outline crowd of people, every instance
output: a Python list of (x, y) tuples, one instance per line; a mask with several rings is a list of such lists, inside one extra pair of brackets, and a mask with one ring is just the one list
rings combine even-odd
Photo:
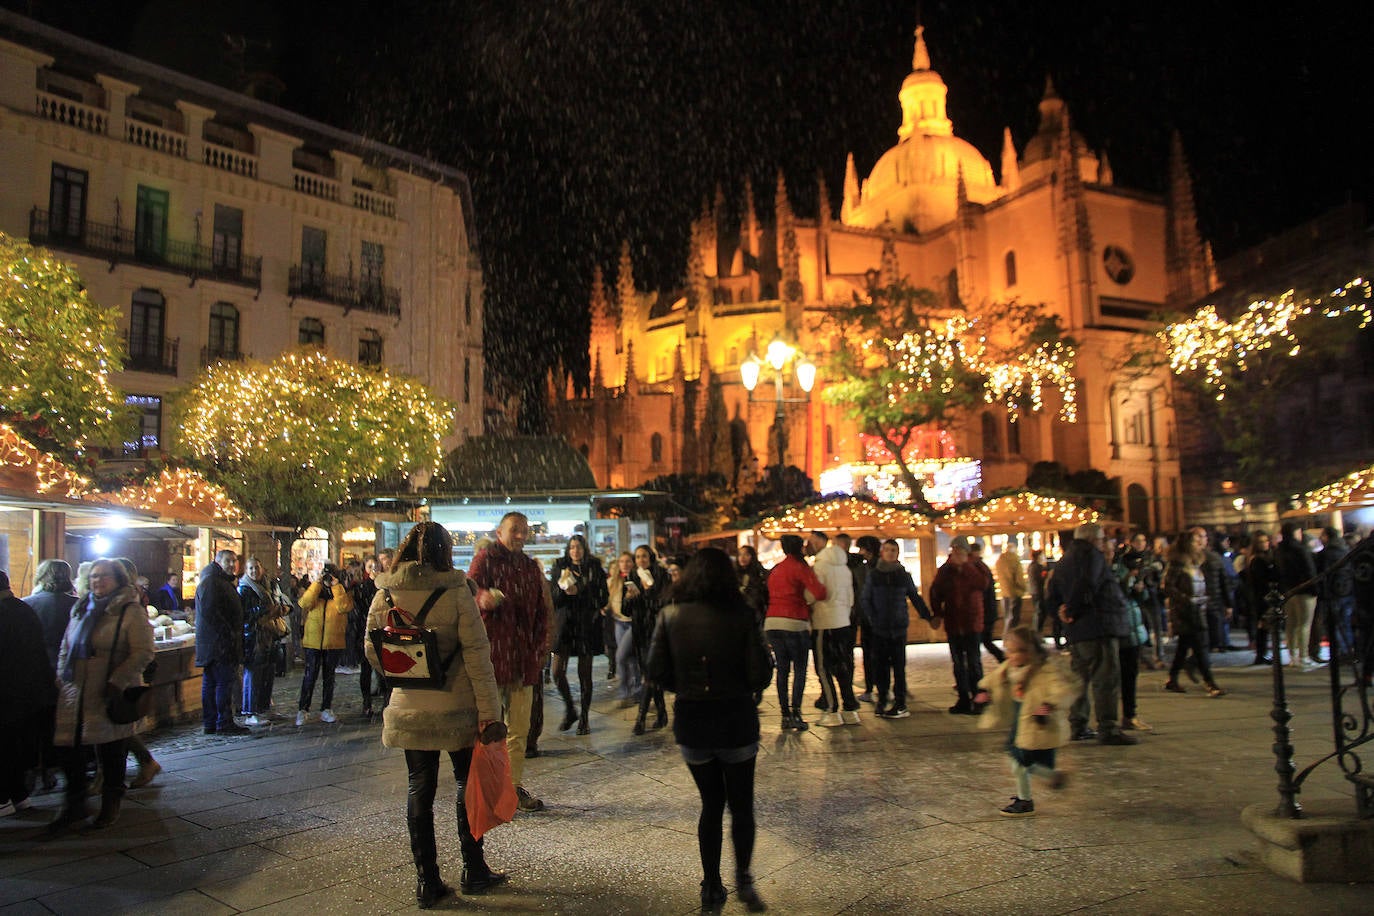
[[(980, 727), (1004, 730), (1017, 792), (1001, 815), (1033, 816), (1032, 776), (1057, 789), (1066, 781), (1055, 751), (1072, 740), (1128, 747), (1151, 729), (1138, 708), (1139, 673), (1168, 669), (1163, 691), (1185, 693), (1183, 674), (1214, 698), (1226, 696), (1210, 664), (1215, 653), (1253, 650), (1255, 664), (1271, 664), (1282, 650), (1297, 670), (1325, 663), (1321, 651), (1360, 656), (1369, 672), (1370, 622), (1355, 605), (1353, 582), (1341, 563), (1351, 546), (1335, 529), (1324, 529), (1314, 552), (1296, 525), (1284, 525), (1276, 542), (1262, 531), (1237, 540), (1193, 527), (1170, 539), (1080, 525), (1053, 565), (1036, 549), (1025, 563), (1012, 542), (990, 569), (977, 540), (955, 536), (924, 598), (894, 540), (814, 533), (781, 537), (782, 560), (765, 570), (752, 546), (661, 561), (648, 544), (622, 554), (607, 571), (579, 533), (548, 571), (524, 551), (529, 520), (512, 512), (478, 546), (468, 571), (454, 570), (452, 537), (428, 521), (413, 527), (398, 549), (341, 568), (325, 562), (306, 577), (269, 578), (261, 561), (221, 549), (200, 574), (195, 599), (196, 664), (202, 669), (202, 725), (206, 735), (241, 736), (273, 721), (273, 681), (298, 653), (305, 663), (293, 723), (304, 726), (321, 686), (320, 722), (334, 723), (335, 674), (357, 664), (364, 716), (382, 706), (382, 743), (404, 750), (409, 782), (406, 813), (421, 908), (452, 892), (439, 875), (433, 811), (441, 752), (447, 752), (459, 787), (457, 809), (464, 893), (477, 893), (505, 879), (485, 861), (482, 838), (470, 829), (464, 791), (475, 745), (502, 742), (519, 810), (540, 811), (545, 803), (524, 784), (524, 760), (540, 755), (544, 683), (552, 683), (564, 705), (560, 731), (592, 732), (593, 658), (604, 653), (622, 708), (635, 708), (634, 735), (669, 724), (665, 692), (674, 694), (673, 734), (699, 793), (702, 909), (717, 909), (727, 898), (720, 867), (724, 810), (730, 809), (736, 894), (752, 911), (764, 908), (751, 876), (754, 765), (760, 733), (758, 702), (772, 681), (784, 734), (808, 730), (804, 688), (810, 666), (819, 684), (817, 726), (834, 729), (860, 725), (863, 702), (885, 720), (910, 718), (906, 648), (912, 613), (945, 632), (956, 699), (949, 713), (980, 717)], [(47, 833), (108, 828), (119, 819), (129, 752), (140, 763), (130, 789), (148, 784), (162, 769), (138, 738), (139, 722), (116, 721), (110, 699), (147, 683), (154, 654), (148, 605), (181, 613), (177, 579), (152, 592), (128, 559), (102, 558), (73, 571), (60, 559), (41, 564), (33, 595), (16, 599), (0, 572), (0, 717), (11, 740), (0, 767), (0, 815), (26, 810), (33, 781), (63, 774), (63, 806)], [(385, 626), (395, 609), (424, 606), (443, 663), (436, 684), (422, 689), (388, 677), (370, 634)], [(1269, 600), (1286, 592), (1284, 632), (1270, 632)], [(99, 795), (100, 812), (91, 820), (86, 798)], [(568, 675), (576, 658), (577, 696)]]

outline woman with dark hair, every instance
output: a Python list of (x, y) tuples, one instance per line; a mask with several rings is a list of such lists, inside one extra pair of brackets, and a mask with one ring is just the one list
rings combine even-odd
[[(420, 908), (429, 908), (453, 890), (443, 883), (438, 866), (433, 811), (441, 752), (448, 752), (457, 784), (456, 814), (463, 864), (461, 886), (464, 893), (477, 893), (505, 880), (506, 874), (490, 870), (483, 855), (483, 841), (472, 837), (465, 804), (465, 788), (475, 742), (490, 743), (503, 740), (506, 734), (486, 630), (464, 573), (453, 568), (451, 536), (440, 524), (422, 521), (405, 536), (391, 571), (377, 575), (378, 591), (369, 609), (367, 632), (387, 625), (391, 604), (416, 614), (437, 591), (437, 596), (423, 624), (437, 632), (439, 653), (446, 670), (442, 689), (396, 687), (383, 713), (383, 745), (404, 749), (409, 778), (406, 812), (409, 837), (417, 875), (416, 896)], [(370, 639), (364, 646), (368, 662), (385, 678), (385, 671)]]
[[(584, 536), (576, 534), (569, 538), (564, 555), (555, 561), (551, 574), (553, 602), (555, 615), (555, 633), (552, 650), (554, 657), (552, 672), (554, 680), (566, 707), (560, 731), (567, 731), (574, 723), (578, 724), (577, 735), (590, 734), (588, 718), (593, 692), (592, 669), (594, 655), (602, 654), (604, 630), (600, 616), (608, 601), (607, 576), (599, 560), (591, 554)], [(567, 672), (569, 658), (577, 656), (580, 691), (580, 717), (573, 703)]]
[(77, 599), (73, 583), (71, 566), (65, 561), (60, 559), (49, 559), (41, 562), (37, 568), (34, 584), (35, 592), (22, 599), (38, 616), (43, 628), (44, 640), (50, 663), (55, 667), (62, 639), (71, 616), (71, 610)]
[[(1254, 644), (1256, 653), (1252, 665), (1270, 665), (1273, 659), (1269, 656), (1268, 595), (1279, 585), (1279, 576), (1269, 532), (1259, 531), (1251, 535), (1250, 554), (1244, 570), (1243, 580), (1249, 608), (1248, 623), (1250, 630), (1250, 640)], [(1276, 652), (1279, 647), (1277, 636), (1274, 641)]]
[[(1187, 690), (1178, 683), (1178, 674), (1184, 667), (1190, 653), (1205, 682), (1210, 697), (1224, 697), (1225, 691), (1218, 687), (1213, 679), (1208, 650), (1209, 626), (1207, 611), (1209, 598), (1205, 570), (1206, 556), (1201, 542), (1185, 532), (1174, 542), (1162, 580), (1162, 587), (1168, 599), (1170, 619), (1178, 644), (1164, 689), (1171, 692), (1183, 693)], [(1196, 678), (1189, 667), (1190, 677)]]
[(728, 804), (731, 814), (731, 837), (736, 859), (736, 894), (752, 913), (764, 910), (750, 872), (755, 833), (753, 806), (754, 771), (759, 737), (759, 723), (754, 697), (770, 681), (771, 663), (752, 611), (739, 593), (730, 557), (718, 548), (704, 548), (689, 561), (674, 588), (673, 603), (664, 608), (652, 640), (647, 669), (654, 681), (675, 692), (674, 736), (700, 794), (702, 806), (698, 824), (699, 851), (702, 865), (701, 900), (703, 912), (718, 912), (727, 897), (720, 873), (724, 809)]
[(766, 613), (768, 601), (767, 572), (758, 560), (756, 549), (750, 545), (745, 544), (738, 548), (735, 571), (739, 580), (739, 591), (745, 602), (753, 612), (757, 623), (762, 626)]
[(765, 633), (777, 663), (777, 687), (783, 730), (805, 731), (809, 726), (801, 716), (801, 710), (810, 644), (811, 616), (810, 604), (827, 597), (827, 590), (804, 559), (804, 543), (800, 535), (788, 534), (781, 537), (784, 559), (774, 566), (768, 577), (769, 602), (764, 627)]
[(57, 667), (59, 692), (54, 745), (62, 751), (66, 781), (66, 795), (63, 810), (48, 828), (51, 834), (61, 833), (84, 820), (87, 783), (83, 746), (94, 746), (103, 774), (101, 811), (91, 826), (97, 830), (113, 825), (118, 818), (124, 792), (127, 740), (135, 734), (139, 723), (115, 724), (107, 716), (105, 699), (111, 692), (143, 685), (143, 673), (155, 655), (151, 624), (138, 594), (122, 565), (107, 558), (95, 561), (89, 572), (90, 594), (76, 605), (61, 645)]
[(648, 545), (640, 545), (634, 552), (635, 563), (634, 578), (637, 584), (633, 597), (627, 594), (622, 603), (622, 613), (631, 618), (631, 635), (640, 671), (645, 680), (639, 703), (639, 709), (633, 729), (634, 735), (643, 735), (646, 730), (646, 718), (651, 701), (658, 712), (652, 728), (658, 729), (666, 726), (668, 720), (663, 688), (647, 676), (647, 658), (659, 611), (670, 583), (668, 573), (658, 564), (656, 555)]

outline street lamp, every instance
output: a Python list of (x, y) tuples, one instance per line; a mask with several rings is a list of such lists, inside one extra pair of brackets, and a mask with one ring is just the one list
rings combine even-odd
[[(774, 426), (777, 438), (777, 451), (780, 470), (785, 466), (786, 434), (784, 404), (792, 402), (806, 402), (808, 398), (784, 398), (784, 385), (785, 367), (800, 352), (776, 335), (766, 348), (764, 360), (752, 353), (741, 363), (740, 370), (743, 383), (750, 396), (751, 401), (765, 364), (772, 368), (775, 384), (775, 413)], [(797, 382), (802, 391), (809, 394), (815, 382), (816, 366), (803, 357), (794, 366)]]

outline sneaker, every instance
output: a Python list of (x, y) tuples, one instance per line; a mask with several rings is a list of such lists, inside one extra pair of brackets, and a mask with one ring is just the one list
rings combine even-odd
[(516, 786), (518, 808), (523, 811), (532, 812), (544, 810), (545, 806), (544, 802), (540, 799), (534, 796), (522, 786)]
[(296, 715), (295, 720), (295, 727), (302, 727), (306, 721), (306, 712), (303, 710), (299, 710)]
[(860, 725), (860, 719), (859, 710), (842, 710), (840, 715), (844, 725)]
[(908, 708), (904, 706), (893, 706), (885, 712), (884, 717), (891, 719), (902, 719), (910, 717), (911, 714)]
[(333, 714), (331, 709), (326, 708), (321, 711), (320, 717), (322, 722), (327, 724), (334, 723), (338, 720), (334, 714)]
[(874, 703), (874, 697), (871, 689), (865, 691), (857, 697), (858, 700), (863, 703)]
[(1214, 685), (1208, 687), (1208, 696), (1212, 698), (1218, 698), (1226, 695), (1226, 691)]
[(826, 711), (818, 720), (818, 724), (823, 727), (833, 727), (842, 726), (844, 722), (840, 715), (835, 712)]
[(1136, 730), (1143, 731), (1153, 731), (1153, 726), (1139, 717), (1133, 717), (1130, 721), (1130, 726)]
[(1013, 817), (1026, 817), (1034, 815), (1034, 804), (1032, 800), (1016, 797), (1012, 797), (1010, 804), (1000, 809), (999, 812), (1002, 816)]
[(268, 724), (267, 720), (255, 714), (245, 718), (243, 724), (248, 727), (262, 726)]
[(809, 725), (800, 715), (792, 716), (792, 722), (791, 729), (798, 731), (805, 731), (809, 730)]

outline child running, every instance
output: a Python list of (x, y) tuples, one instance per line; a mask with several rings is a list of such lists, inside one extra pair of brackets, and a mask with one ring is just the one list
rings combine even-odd
[(980, 691), (975, 698), (976, 703), (989, 704), (979, 722), (981, 728), (1011, 727), (1006, 746), (1017, 783), (1017, 794), (999, 813), (1008, 817), (1027, 817), (1035, 814), (1030, 775), (1045, 778), (1051, 788), (1060, 789), (1066, 784), (1065, 774), (1055, 768), (1056, 748), (1066, 743), (1068, 735), (1067, 709), (1077, 694), (1077, 679), (1065, 667), (1050, 659), (1039, 635), (1030, 626), (1012, 628), (1002, 641), (1007, 658), (979, 683)]

